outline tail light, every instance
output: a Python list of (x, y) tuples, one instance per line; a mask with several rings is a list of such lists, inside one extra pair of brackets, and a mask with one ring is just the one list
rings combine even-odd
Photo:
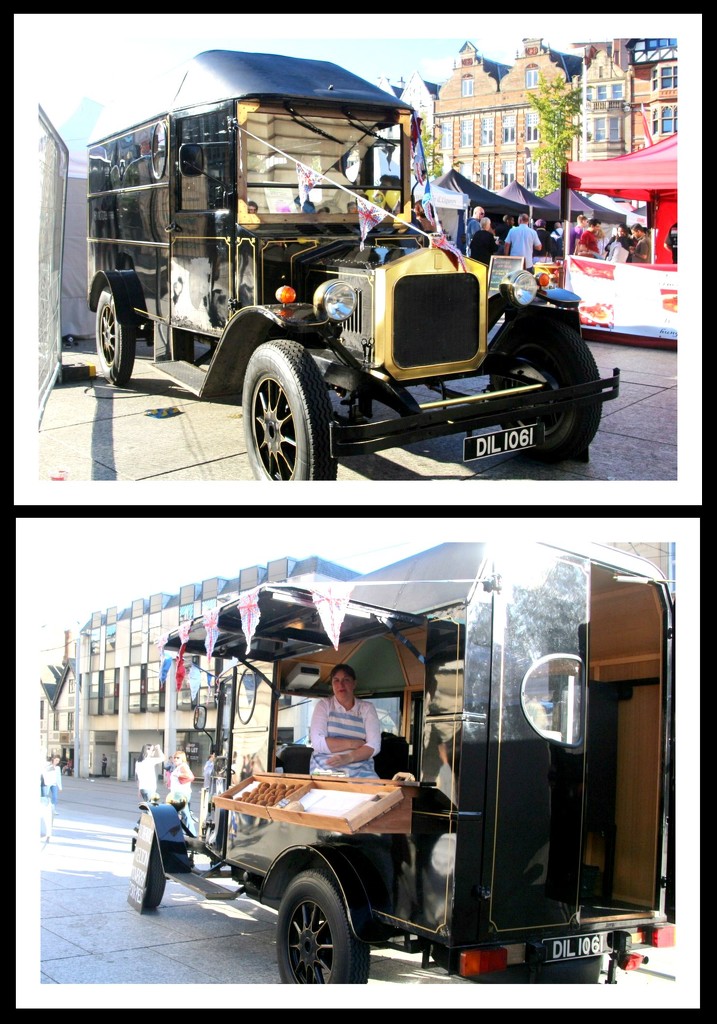
[(507, 969), (508, 952), (506, 948), (493, 948), (478, 950), (465, 950), (460, 953), (459, 964), (459, 976), (468, 977)]

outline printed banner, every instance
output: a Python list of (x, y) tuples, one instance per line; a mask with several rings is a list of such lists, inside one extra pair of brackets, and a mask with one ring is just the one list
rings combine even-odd
[(257, 627), (260, 617), (260, 612), (258, 604), (258, 597), (260, 590), (260, 586), (241, 594), (238, 604), (240, 612), (242, 627), (246, 640), (246, 649), (248, 653), (251, 646), (252, 638)]
[(600, 260), (582, 257), (570, 257), (566, 262), (565, 287), (580, 296), (579, 312), (581, 324), (592, 329), (602, 329), (607, 336), (612, 332), (676, 340), (678, 335), (677, 307), (678, 303), (677, 265), (667, 264), (638, 265), (634, 264), (614, 264)]
[(340, 631), (354, 584), (336, 583), (328, 583), (326, 584), (315, 584), (310, 588), (324, 628), (335, 649), (339, 648)]

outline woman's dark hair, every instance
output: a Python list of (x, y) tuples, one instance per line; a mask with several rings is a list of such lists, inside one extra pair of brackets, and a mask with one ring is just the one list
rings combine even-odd
[(334, 676), (338, 671), (342, 671), (346, 674), (350, 676), (355, 682), (356, 678), (356, 674), (353, 668), (347, 664), (341, 663), (334, 666), (331, 671), (330, 676), (330, 680), (332, 680)]

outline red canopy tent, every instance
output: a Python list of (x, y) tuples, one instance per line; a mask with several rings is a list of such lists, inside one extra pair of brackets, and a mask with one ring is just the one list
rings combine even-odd
[(584, 161), (569, 161), (564, 176), (564, 188), (645, 201), (648, 205), (650, 224), (655, 227), (655, 263), (672, 263), (671, 256), (662, 245), (671, 225), (677, 222), (677, 133), (653, 145), (632, 153), (606, 160)]

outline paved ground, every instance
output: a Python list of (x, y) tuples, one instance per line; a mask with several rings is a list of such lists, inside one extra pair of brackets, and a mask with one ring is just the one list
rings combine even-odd
[[(496, 456), (486, 460), (463, 462), (463, 435), (436, 439), (371, 455), (348, 458), (340, 465), (338, 483), (443, 481), (442, 503), (449, 494), (457, 504), (552, 503), (603, 504), (699, 504), (699, 455), (690, 480), (683, 465), (678, 486), (677, 413), (677, 352), (595, 342), (590, 345), (602, 376), (610, 375), (614, 367), (621, 368), (621, 388), (619, 398), (604, 404), (601, 426), (590, 450), (590, 462), (568, 461), (555, 466), (535, 462), (527, 455)], [(259, 488), (271, 486), (253, 481), (243, 440), (241, 407), (238, 398), (206, 403), (183, 391), (152, 365), (147, 347), (140, 345), (133, 378), (126, 388), (113, 388), (100, 376), (58, 383), (49, 398), (39, 430), (39, 486), (31, 481), (36, 504), (56, 504), (79, 500), (76, 487), (60, 495), (58, 482), (50, 479), (61, 469), (69, 482), (160, 483), (246, 483), (251, 489), (229, 490), (233, 501), (237, 494), (256, 496)], [(357, 500), (357, 488), (318, 483), (293, 485), (292, 501), (306, 495)], [(93, 340), (85, 339), (63, 351), (64, 366), (97, 366)], [(136, 500), (139, 488), (86, 488), (82, 492), (90, 503), (111, 503), (124, 493)], [(178, 415), (156, 418), (147, 412), (158, 409), (178, 409)], [(228, 493), (220, 486), (204, 488), (204, 496)], [(406, 501), (405, 487), (393, 489), (398, 505)], [(436, 502), (435, 490), (420, 492), (425, 503)], [(470, 481), (486, 484), (477, 491), (459, 486)], [(535, 487), (556, 480), (567, 487)], [(196, 500), (196, 486), (186, 491), (189, 502)], [(482, 377), (470, 382), (476, 391), (482, 386)], [(603, 487), (603, 482), (618, 482), (618, 489)]]
[[(33, 925), (33, 883), (18, 890), (18, 1007), (98, 1006), (102, 1009), (120, 1005), (131, 1012), (134, 1007), (177, 1005), (181, 1008), (275, 1006), (290, 998), (287, 988), (278, 984), (274, 942), (275, 913), (242, 898), (226, 903), (209, 902), (176, 883), (168, 882), (160, 908), (140, 915), (126, 902), (132, 858), (129, 839), (138, 814), (136, 783), (105, 779), (67, 779), (64, 786), (50, 840), (40, 839), (38, 872), (41, 878), (39, 957), (34, 955), (36, 935)], [(527, 991), (523, 986), (487, 987), (447, 975), (435, 966), (423, 969), (418, 955), (382, 950), (372, 954), (370, 982), (357, 996), (363, 1006), (491, 1006), (523, 1006)], [(560, 1005), (567, 1007), (579, 997), (579, 1007), (697, 1005), (698, 991), (693, 979), (695, 968), (681, 965), (681, 978), (692, 982), (686, 991), (677, 980), (678, 949), (651, 950), (649, 965), (620, 975), (617, 986), (561, 987)], [(530, 988), (531, 1005), (555, 1005), (554, 986)], [(25, 838), (17, 864), (26, 864), (37, 841)], [(332, 1005), (330, 993), (314, 996), (311, 1005)], [(225, 985), (209, 993), (203, 988), (189, 989), (188, 985)], [(346, 994), (333, 998), (335, 1005), (345, 1005)], [(412, 986), (429, 984), (439, 989), (423, 990)]]

